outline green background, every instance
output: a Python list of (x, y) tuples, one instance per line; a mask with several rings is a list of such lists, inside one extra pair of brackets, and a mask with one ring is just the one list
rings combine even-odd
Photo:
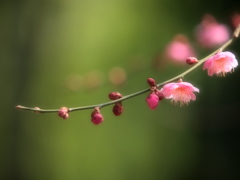
[[(240, 72), (238, 68), (231, 74), (224, 78), (208, 76), (206, 71), (198, 69), (184, 79), (200, 89), (197, 100), (184, 107), (175, 106), (168, 100), (162, 101), (157, 110), (150, 110), (145, 102), (146, 94), (124, 101), (124, 113), (116, 118), (111, 111), (111, 106), (106, 107), (101, 110), (105, 120), (101, 125), (96, 126), (91, 123), (90, 119), (91, 110), (72, 112), (69, 119), (65, 120), (58, 117), (56, 113), (44, 114), (36, 114), (32, 112), (16, 110), (15, 106), (19, 104), (32, 107), (52, 108), (85, 106), (109, 101), (108, 92), (118, 91), (125, 95), (147, 88), (146, 78), (152, 77), (158, 82), (164, 81), (185, 70), (188, 66), (178, 66), (161, 60), (161, 56), (167, 43), (177, 34), (185, 34), (198, 49), (198, 57), (202, 58), (212, 51), (200, 49), (197, 45), (194, 38), (194, 30), (205, 13), (210, 13), (219, 21), (226, 24), (231, 28), (230, 18), (232, 13), (240, 9), (239, 3), (232, 1), (208, 1), (198, 0), (194, 1), (152, 0), (13, 0), (5, 1), (1, 0), (0, 5), (0, 43), (1, 63), (0, 67), (1, 97), (0, 150), (1, 158), (0, 179), (49, 180), (74, 180), (78, 179), (89, 180), (130, 180), (134, 179), (147, 180), (227, 179), (238, 179), (240, 175), (240, 150), (239, 146), (240, 134), (239, 101), (240, 97), (238, 88)], [(113, 84), (109, 79), (109, 72), (116, 67), (121, 67), (125, 72), (127, 77), (125, 82), (120, 85)], [(238, 60), (240, 56), (239, 39), (227, 49), (235, 53)]]

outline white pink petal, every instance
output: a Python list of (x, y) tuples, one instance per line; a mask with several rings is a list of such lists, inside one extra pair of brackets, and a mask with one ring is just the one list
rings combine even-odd
[(219, 52), (205, 61), (203, 66), (203, 70), (207, 69), (208, 71), (208, 75), (211, 76), (214, 74), (218, 75), (219, 76), (225, 76), (225, 73), (231, 72), (238, 66), (238, 62), (236, 59), (234, 54), (230, 52)]
[(163, 86), (163, 87), (161, 90), (162, 93), (166, 99), (171, 99), (175, 102), (177, 102), (179, 101), (181, 105), (185, 103), (187, 104), (191, 100), (196, 100), (196, 97), (194, 93), (192, 92), (199, 92), (199, 89), (195, 87), (190, 83), (186, 82), (180, 82), (176, 83), (169, 83)]

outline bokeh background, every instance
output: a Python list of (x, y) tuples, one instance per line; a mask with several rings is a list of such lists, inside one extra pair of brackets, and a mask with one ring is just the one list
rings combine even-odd
[[(0, 151), (1, 157), (0, 179), (41, 180), (74, 180), (78, 179), (89, 180), (153, 180), (157, 179), (168, 180), (193, 180), (240, 179), (240, 120), (239, 109), (240, 105), (239, 82), (240, 72), (238, 68), (224, 78), (208, 76), (206, 71), (198, 69), (184, 79), (200, 89), (197, 100), (184, 107), (175, 106), (168, 101), (163, 101), (155, 111), (149, 109), (145, 101), (147, 94), (142, 95), (123, 102), (125, 112), (117, 118), (112, 114), (110, 105), (101, 110), (105, 119), (103, 123), (97, 126), (91, 123), (90, 118), (91, 110), (72, 112), (68, 120), (63, 120), (55, 114), (36, 114), (32, 112), (16, 110), (15, 106), (19, 104), (32, 107), (51, 108), (86, 106), (108, 101), (108, 92), (118, 91), (125, 95), (147, 88), (146, 78), (153, 77), (159, 82), (169, 79), (188, 67), (180, 66), (161, 60), (161, 55), (166, 45), (176, 34), (183, 33), (194, 43), (194, 30), (205, 13), (213, 15), (218, 21), (228, 25), (231, 29), (231, 14), (240, 10), (240, 2), (230, 0), (214, 1), (197, 0), (193, 1), (184, 0), (178, 1), (171, 0), (0, 0), (0, 41), (1, 63), (0, 67), (1, 91)], [(228, 48), (240, 59), (240, 44), (239, 40)], [(198, 49), (198, 57), (202, 58), (211, 51)]]

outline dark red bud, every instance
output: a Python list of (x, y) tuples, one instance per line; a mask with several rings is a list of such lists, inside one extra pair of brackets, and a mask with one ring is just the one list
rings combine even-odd
[(114, 115), (118, 116), (122, 114), (123, 112), (123, 107), (121, 102), (119, 102), (115, 104), (112, 110), (114, 114)]
[(119, 92), (113, 92), (109, 93), (108, 97), (109, 95), (109, 99), (114, 100), (116, 100), (123, 97), (122, 96)]
[(148, 78), (147, 81), (147, 83), (151, 86), (156, 86), (156, 81), (152, 78)]

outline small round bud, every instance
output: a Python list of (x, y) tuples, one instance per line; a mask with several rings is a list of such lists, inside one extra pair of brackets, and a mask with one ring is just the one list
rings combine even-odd
[(68, 108), (67, 107), (64, 107), (60, 108), (58, 112), (58, 116), (63, 118), (67, 116), (66, 114), (68, 114)]
[(152, 78), (148, 78), (147, 81), (147, 83), (151, 86), (156, 86), (156, 81)]
[(108, 98), (112, 100), (116, 100), (123, 97), (122, 96), (119, 92), (111, 92), (112, 93), (109, 93), (108, 97), (110, 97)]
[(103, 122), (104, 119), (101, 113), (95, 112), (97, 113), (93, 113), (92, 116), (91, 120), (93, 124), (94, 123), (96, 125), (97, 125)]
[(189, 57), (186, 59), (186, 63), (190, 65), (198, 63), (198, 62), (197, 58), (193, 57)]
[(122, 114), (123, 110), (123, 107), (121, 102), (117, 102), (114, 106), (112, 110), (114, 114), (114, 115), (118, 116)]
[(41, 113), (38, 111), (36, 111), (41, 109), (38, 107), (34, 107), (34, 109), (37, 109), (33, 112), (37, 113)]

